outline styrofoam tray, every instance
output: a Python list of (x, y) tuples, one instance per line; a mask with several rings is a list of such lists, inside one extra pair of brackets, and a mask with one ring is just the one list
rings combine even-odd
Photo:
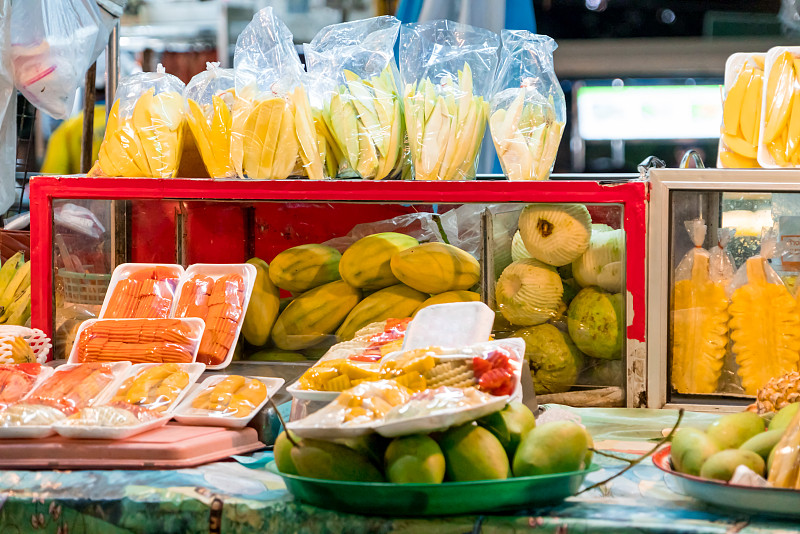
[[(730, 55), (726, 61), (724, 77), (724, 95), (726, 96), (735, 81), (740, 69), (749, 58), (754, 57), (758, 57), (765, 58), (766, 53), (751, 53), (743, 52)], [(722, 163), (719, 154), (725, 150), (721, 133), (718, 144), (718, 153), (716, 165), (717, 168), (725, 168)], [(721, 122), (720, 127), (723, 127)], [(724, 106), (724, 97), (723, 104)]]
[(214, 386), (230, 375), (216, 375), (209, 377), (187, 395), (177, 407), (173, 413), (174, 418), (181, 423), (190, 425), (211, 426), (220, 426), (228, 428), (241, 428), (246, 426), (253, 417), (259, 412), (272, 396), (276, 394), (284, 383), (284, 379), (275, 377), (246, 376), (245, 378), (256, 379), (265, 384), (267, 388), (267, 394), (264, 400), (245, 417), (236, 417), (221, 415), (205, 410), (199, 410), (192, 407), (192, 403), (196, 397), (206, 390)]
[(47, 437), (55, 434), (55, 431), (51, 425), (24, 425), (22, 426), (18, 426), (0, 427), (0, 439), (35, 439)]
[(74, 439), (97, 439), (118, 440), (127, 438), (165, 425), (172, 417), (170, 414), (144, 423), (136, 425), (120, 426), (97, 426), (74, 424), (68, 424), (63, 421), (53, 424), (52, 429), (61, 436)]
[[(255, 266), (247, 263), (237, 264), (203, 264), (199, 263), (189, 266), (178, 281), (178, 285), (169, 317), (175, 317), (177, 307), (184, 284), (195, 275), (202, 275), (211, 277), (216, 281), (219, 277), (230, 274), (240, 274), (243, 278), (245, 287), (242, 316), (237, 325), (234, 340), (238, 339), (248, 307), (252, 293), (257, 273)], [(224, 369), (232, 360), (236, 345), (235, 341), (231, 346), (225, 360), (220, 364), (206, 366), (210, 370)]]
[[(762, 100), (761, 119), (759, 129), (759, 139), (757, 155), (757, 162), (764, 168), (783, 168), (776, 163), (767, 149), (763, 140), (767, 117), (767, 111), (769, 103), (767, 100), (767, 92), (766, 87), (772, 66), (779, 55), (785, 51), (788, 51), (796, 56), (800, 56), (800, 46), (776, 46), (768, 50), (765, 56), (764, 83), (764, 89), (762, 92)], [(784, 168), (797, 168), (793, 166)]]
[(306, 422), (304, 423), (305, 418), (297, 421), (287, 422), (287, 428), (298, 435), (303, 438), (318, 439), (340, 439), (353, 438), (369, 434), (374, 432), (379, 421), (375, 421), (365, 424), (359, 425), (345, 426), (341, 425), (337, 426), (320, 426)]
[[(202, 363), (197, 362), (193, 363), (176, 364), (182, 370), (186, 371), (189, 375), (189, 382), (181, 391), (174, 401), (169, 405), (163, 413), (170, 414), (177, 408), (182, 400), (192, 389), (194, 384), (202, 375), (206, 366)], [(114, 391), (114, 397), (126, 380), (137, 375), (148, 368), (164, 364), (154, 363), (141, 363), (132, 365), (121, 382), (119, 387)]]
[[(114, 270), (111, 277), (98, 318), (102, 319), (105, 318), (107, 307), (117, 285), (121, 280), (129, 278), (132, 273), (141, 269), (161, 267), (172, 269), (175, 271), (178, 281), (184, 272), (184, 268), (180, 265), (176, 264), (137, 263), (124, 263), (117, 266)], [(173, 298), (173, 304), (177, 290), (177, 286)]]
[(171, 318), (145, 318), (111, 319), (90, 319), (81, 323), (76, 333), (75, 340), (72, 346), (68, 360), (68, 363), (72, 364), (81, 363), (77, 361), (80, 338), (83, 331), (90, 326), (100, 321), (111, 321), (115, 322), (136, 321), (164, 321), (173, 319), (178, 320), (187, 325), (192, 329), (192, 334), (191, 339), (193, 343), (192, 348), (192, 362), (184, 362), (187, 363), (193, 363), (196, 359), (205, 326), (204, 320), (197, 318)]
[(295, 382), (287, 387), (286, 390), (292, 397), (300, 400), (317, 401), (322, 401), (322, 402), (335, 400), (336, 398), (341, 392), (335, 391), (332, 392), (328, 391), (323, 391), (303, 389), (298, 387), (298, 382)]
[(500, 396), (494, 398), (488, 403), (465, 408), (455, 408), (428, 415), (390, 421), (384, 421), (375, 426), (375, 431), (383, 437), (394, 437), (422, 433), (427, 433), (444, 430), (450, 427), (460, 425), (501, 410), (509, 400), (509, 396)]

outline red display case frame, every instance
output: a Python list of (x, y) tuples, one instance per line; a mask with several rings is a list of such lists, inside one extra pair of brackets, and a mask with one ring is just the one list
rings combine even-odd
[(173, 200), (307, 202), (452, 204), (482, 203), (569, 202), (621, 204), (623, 208), (626, 237), (626, 287), (628, 296), (627, 327), (628, 349), (628, 406), (639, 406), (647, 403), (643, 395), (645, 378), (646, 290), (647, 203), (649, 195), (648, 182), (641, 180), (600, 182), (586, 179), (553, 180), (536, 182), (520, 182), (485, 180), (459, 182), (413, 181), (295, 180), (271, 181), (192, 179), (90, 178), (82, 176), (37, 176), (32, 179), (30, 189), (31, 220), (32, 300), (32, 326), (43, 330), (50, 336), (53, 332), (53, 201), (64, 199), (141, 200)]

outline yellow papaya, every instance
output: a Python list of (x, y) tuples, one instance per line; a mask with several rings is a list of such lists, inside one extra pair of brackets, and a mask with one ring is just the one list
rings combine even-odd
[(336, 333), (339, 340), (344, 341), (352, 339), (357, 331), (369, 324), (382, 321), (391, 318), (399, 319), (410, 317), (423, 302), (427, 299), (428, 295), (402, 284), (397, 284), (376, 292), (367, 297), (354, 307)]
[(430, 242), (406, 249), (393, 256), (391, 260), (391, 269), (396, 278), (405, 284), (413, 288), (426, 293), (435, 294), (456, 290), (466, 290), (477, 284), (480, 278), (480, 266), (478, 262), (473, 256), (457, 247), (448, 244), (436, 242)]
[(385, 232), (364, 237), (352, 244), (344, 253), (339, 264), (339, 271), (342, 279), (354, 287), (367, 290), (384, 288), (399, 283), (399, 281), (392, 272), (390, 264), (391, 258), (398, 252), (419, 245), (418, 241), (408, 235), (392, 232)]
[(310, 347), (324, 341), (326, 336), (334, 332), (358, 303), (361, 297), (361, 292), (340, 279), (315, 288), (294, 299), (279, 316), (272, 330), (272, 340), (279, 349), (292, 351)]
[(433, 296), (424, 301), (414, 313), (414, 315), (424, 308), (432, 305), (449, 303), (466, 302), (476, 302), (480, 301), (480, 294), (476, 292), (463, 290), (457, 290), (455, 291), (448, 291)]
[(307, 244), (290, 248), (280, 253), (273, 259), (269, 269), (269, 277), (273, 284), (282, 289), (295, 293), (301, 293), (339, 279), (339, 264), (342, 254), (334, 248), (318, 244)]
[(246, 359), (249, 361), (305, 361), (307, 360), (306, 356), (298, 352), (290, 351), (286, 351), (278, 349), (269, 349), (265, 350), (261, 350), (250, 355)]
[(279, 290), (271, 281), (269, 275), (270, 266), (264, 261), (258, 258), (252, 258), (246, 262), (256, 266), (257, 274), (247, 311), (243, 322), (241, 331), (246, 341), (255, 346), (262, 346), (266, 344), (273, 326), (278, 316), (279, 310)]

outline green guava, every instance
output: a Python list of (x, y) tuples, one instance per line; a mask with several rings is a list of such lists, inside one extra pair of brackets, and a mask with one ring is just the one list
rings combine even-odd
[(624, 319), (622, 294), (612, 294), (595, 287), (589, 287), (581, 290), (574, 298), (570, 304), (567, 314), (568, 330), (573, 342), (584, 353), (593, 357), (611, 360), (621, 358), (624, 344)]
[(513, 336), (523, 338), (526, 344), (525, 357), (529, 361), (535, 392), (539, 394), (559, 393), (568, 391), (575, 383), (583, 365), (583, 355), (567, 335), (551, 324), (543, 324), (517, 330)]

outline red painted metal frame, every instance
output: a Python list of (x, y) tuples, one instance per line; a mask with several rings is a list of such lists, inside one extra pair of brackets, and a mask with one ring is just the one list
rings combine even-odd
[(301, 180), (265, 181), (190, 179), (101, 178), (38, 176), (33, 178), (30, 184), (32, 285), (32, 325), (52, 335), (53, 315), (53, 200), (58, 199), (105, 199), (110, 200), (145, 199), (263, 201), (285, 201), (388, 203), (456, 203), (562, 202), (623, 204), (627, 247), (626, 270), (627, 289), (632, 298), (633, 317), (629, 319), (628, 338), (645, 342), (645, 293), (646, 209), (649, 192), (648, 184), (643, 181), (604, 184), (593, 181), (550, 181), (528, 182), (492, 181), (446, 182), (409, 181), (315, 181)]

